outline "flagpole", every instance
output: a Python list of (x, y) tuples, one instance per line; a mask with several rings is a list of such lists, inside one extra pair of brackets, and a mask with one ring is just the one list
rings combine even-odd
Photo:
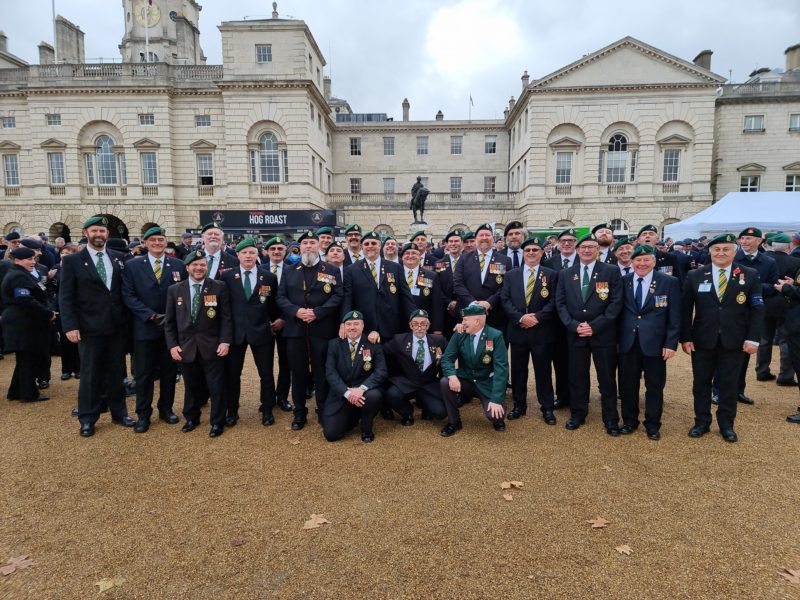
[(471, 116), (472, 100), (471, 93), (469, 99), (470, 99), (469, 103), (468, 114), (468, 120), (471, 121)]
[(54, 57), (54, 61), (57, 65), (59, 61), (58, 53), (57, 38), (56, 40), (57, 30), (56, 19), (55, 0), (52, 0), (51, 5), (52, 10), (53, 30), (53, 37)]
[(149, 51), (149, 8), (150, 4), (149, 0), (144, 4), (145, 10), (144, 18), (145, 38), (145, 62), (149, 63), (150, 52)]

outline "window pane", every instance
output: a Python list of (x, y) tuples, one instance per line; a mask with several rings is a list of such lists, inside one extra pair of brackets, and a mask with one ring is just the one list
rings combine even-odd
[(764, 128), (764, 115), (747, 115), (744, 119), (744, 131), (762, 131)]
[(417, 155), (428, 155), (428, 136), (419, 136), (416, 138), (417, 142)]
[(361, 194), (361, 178), (350, 178), (350, 186), (351, 194)]
[(800, 130), (800, 114), (791, 114), (790, 117), (790, 124), (789, 126), (790, 130)]
[(195, 115), (195, 121), (196, 127), (211, 127), (211, 119), (210, 115)]
[(116, 157), (113, 147), (113, 142), (109, 136), (101, 136), (97, 141), (96, 146), (97, 166), (99, 185), (117, 185), (117, 170)]
[(5, 181), (5, 186), (20, 186), (18, 158), (16, 154), (7, 154), (3, 156), (4, 163)]
[(144, 152), (140, 154), (142, 177), (142, 185), (158, 185), (157, 156), (155, 152)]
[(786, 182), (786, 187), (785, 191), (790, 192), (800, 192), (800, 175), (787, 175)]
[(384, 178), (383, 181), (384, 195), (393, 195), (395, 192), (395, 178)]
[(384, 156), (393, 156), (395, 153), (395, 137), (383, 137)]
[(451, 147), (450, 149), (451, 155), (462, 155), (463, 136), (451, 136)]
[(124, 153), (120, 153), (118, 156), (119, 165), (120, 181), (120, 185), (127, 185), (127, 178), (126, 157)]
[(46, 114), (46, 121), (47, 125), (52, 126), (61, 126), (61, 114)]
[(627, 159), (627, 152), (608, 151), (606, 159), (606, 181), (610, 183), (621, 183), (625, 182), (625, 174)]
[(664, 158), (663, 181), (668, 182), (675, 182), (679, 181), (680, 149), (671, 149), (664, 152)]
[(284, 177), (284, 182), (289, 182), (289, 175), (288, 154), (288, 150), (281, 150), (281, 155), (283, 163)]
[(759, 191), (760, 176), (742, 176), (740, 182), (740, 191), (745, 192), (755, 192)]
[(252, 183), (257, 183), (257, 155), (256, 151), (249, 151), (250, 165), (250, 179)]
[(485, 138), (485, 154), (495, 154), (496, 150), (497, 136), (493, 135), (486, 135)]
[(94, 172), (94, 155), (87, 153), (84, 156), (85, 160), (86, 174), (86, 181), (88, 185), (95, 185)]
[(142, 125), (154, 125), (154, 115), (152, 114), (139, 114), (139, 124)]
[(350, 156), (361, 156), (361, 138), (357, 137), (350, 137)]
[(272, 60), (271, 45), (267, 44), (260, 44), (256, 46), (256, 61), (259, 63), (271, 62)]
[(15, 128), (16, 126), (15, 117), (3, 117), (2, 122), (2, 127), (5, 128)]
[(61, 153), (48, 153), (47, 155), (50, 180), (51, 185), (65, 185), (64, 160), (64, 155)]
[(460, 194), (462, 189), (462, 177), (450, 177), (450, 190), (451, 194)]
[(198, 185), (214, 185), (213, 160), (212, 154), (197, 154), (197, 167)]
[(496, 189), (496, 177), (492, 176), (485, 176), (484, 179), (484, 193), (495, 193)]
[(260, 139), (260, 156), (259, 160), (260, 174), (260, 183), (276, 183), (280, 181), (280, 170), (279, 157), (277, 145), (277, 139), (273, 133), (264, 133)]
[(571, 183), (571, 176), (572, 154), (571, 152), (558, 152), (556, 155), (556, 175), (555, 184), (567, 184)]

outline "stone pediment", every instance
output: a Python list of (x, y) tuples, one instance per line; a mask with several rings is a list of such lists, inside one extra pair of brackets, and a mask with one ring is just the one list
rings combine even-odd
[(549, 146), (554, 150), (577, 150), (582, 146), (582, 142), (573, 138), (566, 136), (564, 136), (550, 143)]
[(0, 142), (0, 150), (20, 150), (21, 146), (12, 142), (5, 140), (7, 141), (4, 141)]
[(133, 143), (134, 148), (141, 150), (154, 149), (160, 148), (160, 144), (148, 138), (143, 138)]
[(204, 139), (201, 139), (190, 144), (190, 148), (194, 150), (211, 150), (216, 149), (217, 145)]
[(635, 87), (654, 85), (721, 85), (725, 79), (699, 66), (671, 55), (630, 37), (626, 37), (604, 48), (586, 56), (530, 84), (529, 88), (565, 88), (630, 86)]
[(683, 146), (688, 145), (691, 141), (690, 139), (684, 136), (677, 134), (673, 134), (656, 141), (656, 143), (662, 146)]
[(800, 161), (797, 161), (790, 164), (784, 166), (782, 169), (788, 171), (793, 171), (800, 170)]
[(40, 147), (44, 149), (62, 149), (66, 148), (67, 144), (61, 141), (54, 138), (50, 138), (40, 144)]
[(766, 171), (766, 167), (757, 163), (748, 163), (737, 168), (739, 172), (747, 171), (755, 171), (762, 172)]

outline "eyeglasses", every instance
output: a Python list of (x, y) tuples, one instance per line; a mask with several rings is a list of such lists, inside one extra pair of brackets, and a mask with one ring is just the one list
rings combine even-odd
[(410, 327), (414, 329), (427, 329), (430, 323), (426, 322), (420, 322), (416, 323), (411, 321), (410, 326)]
[(562, 239), (558, 241), (561, 243), (568, 244), (572, 244), (576, 243), (577, 239), (566, 239), (562, 238)]
[(377, 246), (380, 244), (376, 241), (367, 241), (362, 244), (363, 247), (370, 247)]
[(526, 254), (532, 254), (541, 252), (541, 249), (537, 248), (526, 248), (522, 251)]

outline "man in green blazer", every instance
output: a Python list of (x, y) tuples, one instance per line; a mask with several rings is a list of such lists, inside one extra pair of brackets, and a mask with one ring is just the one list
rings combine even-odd
[[(480, 399), (486, 418), (491, 421), (496, 431), (505, 431), (504, 414), (505, 416), (504, 398), (508, 377), (508, 362), (506, 344), (500, 331), (486, 326), (486, 310), (482, 305), (473, 304), (464, 308), (461, 312), (463, 319), (463, 333), (454, 333), (441, 360), (442, 375), (440, 386), (445, 402), (449, 422), (439, 433), (445, 437), (451, 436), (462, 427), (459, 411), (458, 396), (467, 401), (476, 396)], [(457, 359), (459, 364), (458, 368), (454, 367)]]

